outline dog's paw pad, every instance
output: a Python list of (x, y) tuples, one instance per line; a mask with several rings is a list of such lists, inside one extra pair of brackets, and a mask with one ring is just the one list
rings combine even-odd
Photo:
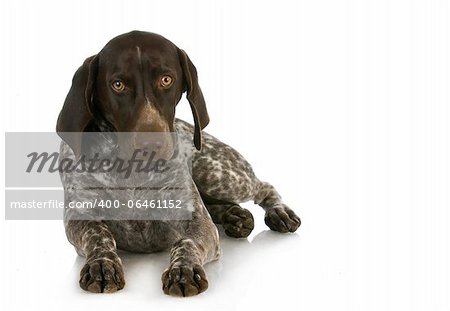
[(198, 294), (204, 291), (208, 288), (208, 282), (203, 268), (199, 265), (189, 266), (191, 265), (173, 265), (165, 270), (162, 276), (163, 290), (165, 294), (173, 296), (186, 297), (193, 296)]
[(125, 284), (122, 265), (118, 262), (114, 262), (109, 259), (98, 259), (94, 261), (86, 263), (80, 273), (80, 279), (79, 283), (81, 288), (87, 291), (95, 293), (110, 293), (115, 292), (123, 288)]
[(237, 205), (234, 205), (225, 212), (222, 218), (222, 224), (224, 228), (226, 234), (231, 237), (238, 238), (244, 238), (248, 237), (254, 228), (254, 221), (253, 216), (250, 211), (241, 207)]
[(301, 225), (301, 221), (299, 217), (292, 210), (286, 206), (279, 207), (273, 208), (267, 210), (265, 216), (265, 222), (268, 227), (272, 230), (283, 233), (291, 232), (295, 232), (299, 227)]

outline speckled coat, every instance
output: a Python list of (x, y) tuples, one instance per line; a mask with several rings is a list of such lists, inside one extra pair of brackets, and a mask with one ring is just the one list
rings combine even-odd
[[(212, 221), (224, 226), (227, 234), (234, 237), (247, 237), (253, 228), (253, 217), (249, 211), (240, 207), (239, 203), (252, 200), (266, 209), (266, 222), (271, 229), (282, 232), (295, 231), (300, 224), (300, 220), (282, 201), (275, 189), (269, 184), (257, 179), (250, 165), (237, 151), (208, 134), (204, 134), (202, 151), (193, 150), (192, 174), (195, 189), (193, 202), (194, 210), (191, 220), (168, 221), (150, 220), (77, 220), (71, 220), (72, 209), (67, 210), (65, 217), (66, 230), (69, 241), (73, 244), (80, 255), (87, 257), (87, 263), (81, 273), (80, 286), (94, 292), (111, 292), (122, 288), (125, 283), (120, 259), (116, 252), (117, 248), (134, 252), (148, 252), (171, 251), (171, 267), (177, 267), (170, 277), (168, 270), (163, 274), (164, 289), (167, 293), (172, 292), (179, 295), (190, 295), (206, 289), (207, 285), (206, 276), (202, 267), (205, 263), (219, 258), (221, 254), (217, 229)], [(78, 178), (74, 181), (71, 174), (61, 175), (66, 191), (66, 199), (72, 198), (70, 190), (74, 185), (88, 182)], [(176, 128), (181, 138), (192, 139), (193, 126), (178, 119)], [(69, 158), (74, 156), (70, 148), (63, 141), (61, 149), (63, 157)], [(99, 196), (98, 190), (84, 191), (85, 200), (93, 199)], [(182, 273), (190, 278), (181, 278)]]

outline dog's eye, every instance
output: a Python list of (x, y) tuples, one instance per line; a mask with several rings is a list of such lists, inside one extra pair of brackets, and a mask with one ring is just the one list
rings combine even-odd
[(118, 80), (117, 80), (113, 82), (112, 85), (113, 90), (117, 92), (121, 92), (124, 91), (125, 87), (125, 85), (122, 81)]
[(167, 75), (161, 77), (160, 83), (163, 88), (167, 88), (168, 87), (173, 83), (173, 78)]

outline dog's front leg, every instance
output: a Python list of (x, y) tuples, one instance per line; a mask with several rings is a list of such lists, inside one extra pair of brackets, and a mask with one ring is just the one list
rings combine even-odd
[(216, 228), (210, 217), (203, 213), (208, 213), (204, 207), (204, 211), (201, 216), (192, 220), (188, 230), (183, 238), (178, 241), (172, 246), (170, 254), (170, 266), (164, 272), (162, 276), (163, 288), (164, 293), (169, 295), (186, 297), (196, 295), (204, 291), (208, 288), (208, 283), (203, 265), (208, 262), (217, 259), (220, 255), (221, 251), (219, 246), (218, 233)]
[(69, 240), (75, 247), (79, 254), (86, 257), (86, 263), (81, 271), (79, 284), (82, 289), (96, 293), (110, 293), (122, 289), (125, 285), (123, 269), (121, 260), (117, 254), (116, 243), (112, 234), (105, 223), (100, 221), (84, 220), (69, 220), (66, 224), (66, 233)]

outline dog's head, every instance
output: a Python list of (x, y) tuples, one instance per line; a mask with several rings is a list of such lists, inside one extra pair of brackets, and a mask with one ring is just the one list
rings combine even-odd
[[(164, 37), (153, 33), (134, 31), (114, 38), (97, 54), (86, 59), (74, 75), (71, 87), (59, 116), (56, 129), (58, 133), (67, 132), (101, 131), (106, 128), (116, 132), (126, 132), (141, 133), (150, 132), (167, 133), (174, 132), (175, 108), (183, 93), (187, 91), (187, 97), (192, 111), (195, 124), (194, 143), (197, 149), (201, 149), (201, 130), (208, 124), (209, 119), (204, 99), (198, 81), (196, 69), (186, 53)], [(131, 139), (121, 142), (119, 137), (119, 147), (126, 149), (152, 149), (156, 146), (162, 156), (172, 154), (173, 142), (170, 135), (161, 135), (159, 140), (151, 142), (145, 139), (145, 135), (130, 135)], [(80, 155), (82, 144), (82, 135), (73, 133), (62, 138), (70, 145), (76, 155)]]

